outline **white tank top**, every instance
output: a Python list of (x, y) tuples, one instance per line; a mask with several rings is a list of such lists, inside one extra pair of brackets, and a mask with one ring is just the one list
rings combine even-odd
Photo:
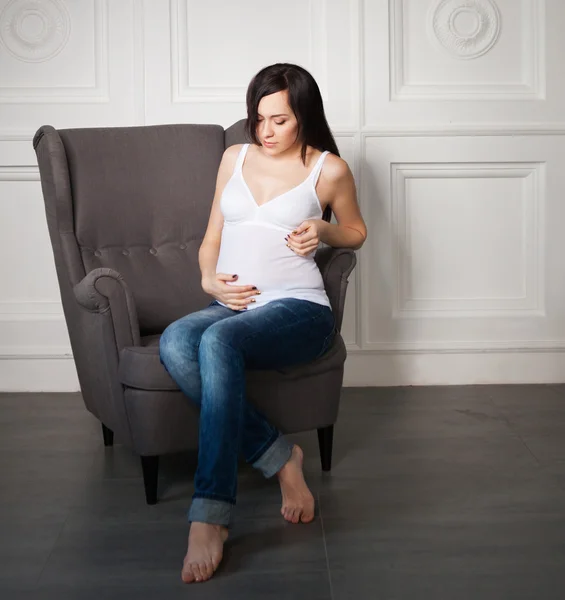
[(237, 274), (239, 278), (227, 285), (255, 285), (262, 294), (254, 296), (257, 302), (248, 304), (248, 309), (256, 308), (276, 299), (289, 298), (303, 299), (331, 307), (320, 272), (314, 259), (315, 249), (308, 256), (300, 256), (288, 247), (284, 238), (306, 220), (322, 218), (322, 209), (315, 187), (328, 151), (322, 153), (307, 178), (300, 184), (261, 205), (257, 204), (243, 176), (242, 168), (249, 145), (244, 144), (238, 156), (234, 172), (224, 188), (220, 201), (220, 208), (224, 219), (219, 256), (215, 273)]

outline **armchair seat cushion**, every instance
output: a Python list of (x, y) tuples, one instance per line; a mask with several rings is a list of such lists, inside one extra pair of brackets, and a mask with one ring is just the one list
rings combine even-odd
[[(124, 347), (121, 351), (118, 373), (119, 381), (127, 387), (145, 390), (155, 390), (164, 391), (171, 390), (178, 391), (178, 387), (161, 363), (159, 355), (159, 343), (160, 335), (141, 336), (141, 345)], [(346, 358), (346, 350), (344, 342), (340, 334), (337, 332), (333, 343), (324, 355), (317, 359), (308, 363), (270, 371), (247, 371), (248, 380), (252, 382), (256, 376), (263, 380), (266, 374), (272, 375), (274, 380), (279, 379), (288, 380), (316, 375), (322, 373), (336, 369), (342, 368)]]

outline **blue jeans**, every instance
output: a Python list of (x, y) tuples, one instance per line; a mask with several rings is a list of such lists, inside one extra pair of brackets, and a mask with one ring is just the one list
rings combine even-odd
[(160, 338), (160, 360), (183, 393), (200, 407), (198, 463), (194, 483), (195, 488), (187, 520), (230, 526), (233, 521), (233, 511), (236, 503), (238, 458), (241, 451), (246, 461), (268, 478), (274, 476), (290, 458), (293, 445), (246, 400), (246, 369), (276, 369), (310, 361), (324, 354), (331, 344), (335, 335), (335, 321), (330, 307), (304, 300), (283, 298), (253, 309), (238, 311), (225, 307), (214, 300), (208, 307), (185, 316), (170, 324)]

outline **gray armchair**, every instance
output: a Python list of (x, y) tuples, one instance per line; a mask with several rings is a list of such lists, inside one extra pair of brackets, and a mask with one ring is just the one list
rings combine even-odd
[[(159, 361), (159, 335), (174, 320), (207, 306), (213, 299), (201, 290), (198, 251), (206, 228), (220, 160), (226, 147), (245, 142), (242, 119), (226, 130), (219, 125), (190, 124), (56, 130), (51, 126), (40, 127), (32, 142), (37, 155), (48, 226), (64, 312), (85, 407), (101, 421), (105, 446), (112, 446), (114, 435), (141, 457), (147, 504), (156, 504), (159, 455), (198, 448), (198, 409), (185, 397)], [(333, 426), (337, 419), (346, 350), (341, 335), (322, 357), (310, 363), (273, 371), (248, 371), (247, 376), (248, 399), (276, 426), (286, 433), (317, 429), (323, 470), (331, 469)], [(336, 318), (337, 330), (341, 327), (348, 277), (357, 262), (353, 250), (321, 247), (316, 256)], [(325, 211), (324, 219), (329, 221), (332, 213)]]

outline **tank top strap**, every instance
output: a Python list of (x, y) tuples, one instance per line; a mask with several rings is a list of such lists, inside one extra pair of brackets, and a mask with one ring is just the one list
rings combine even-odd
[(243, 163), (249, 146), (250, 145), (249, 143), (245, 143), (242, 147), (238, 155), (238, 156), (234, 170), (236, 172), (240, 171), (241, 173)]
[(314, 167), (310, 176), (312, 179), (313, 186), (315, 187), (320, 174), (322, 169), (325, 158), (331, 151), (325, 150), (320, 156), (315, 166)]

